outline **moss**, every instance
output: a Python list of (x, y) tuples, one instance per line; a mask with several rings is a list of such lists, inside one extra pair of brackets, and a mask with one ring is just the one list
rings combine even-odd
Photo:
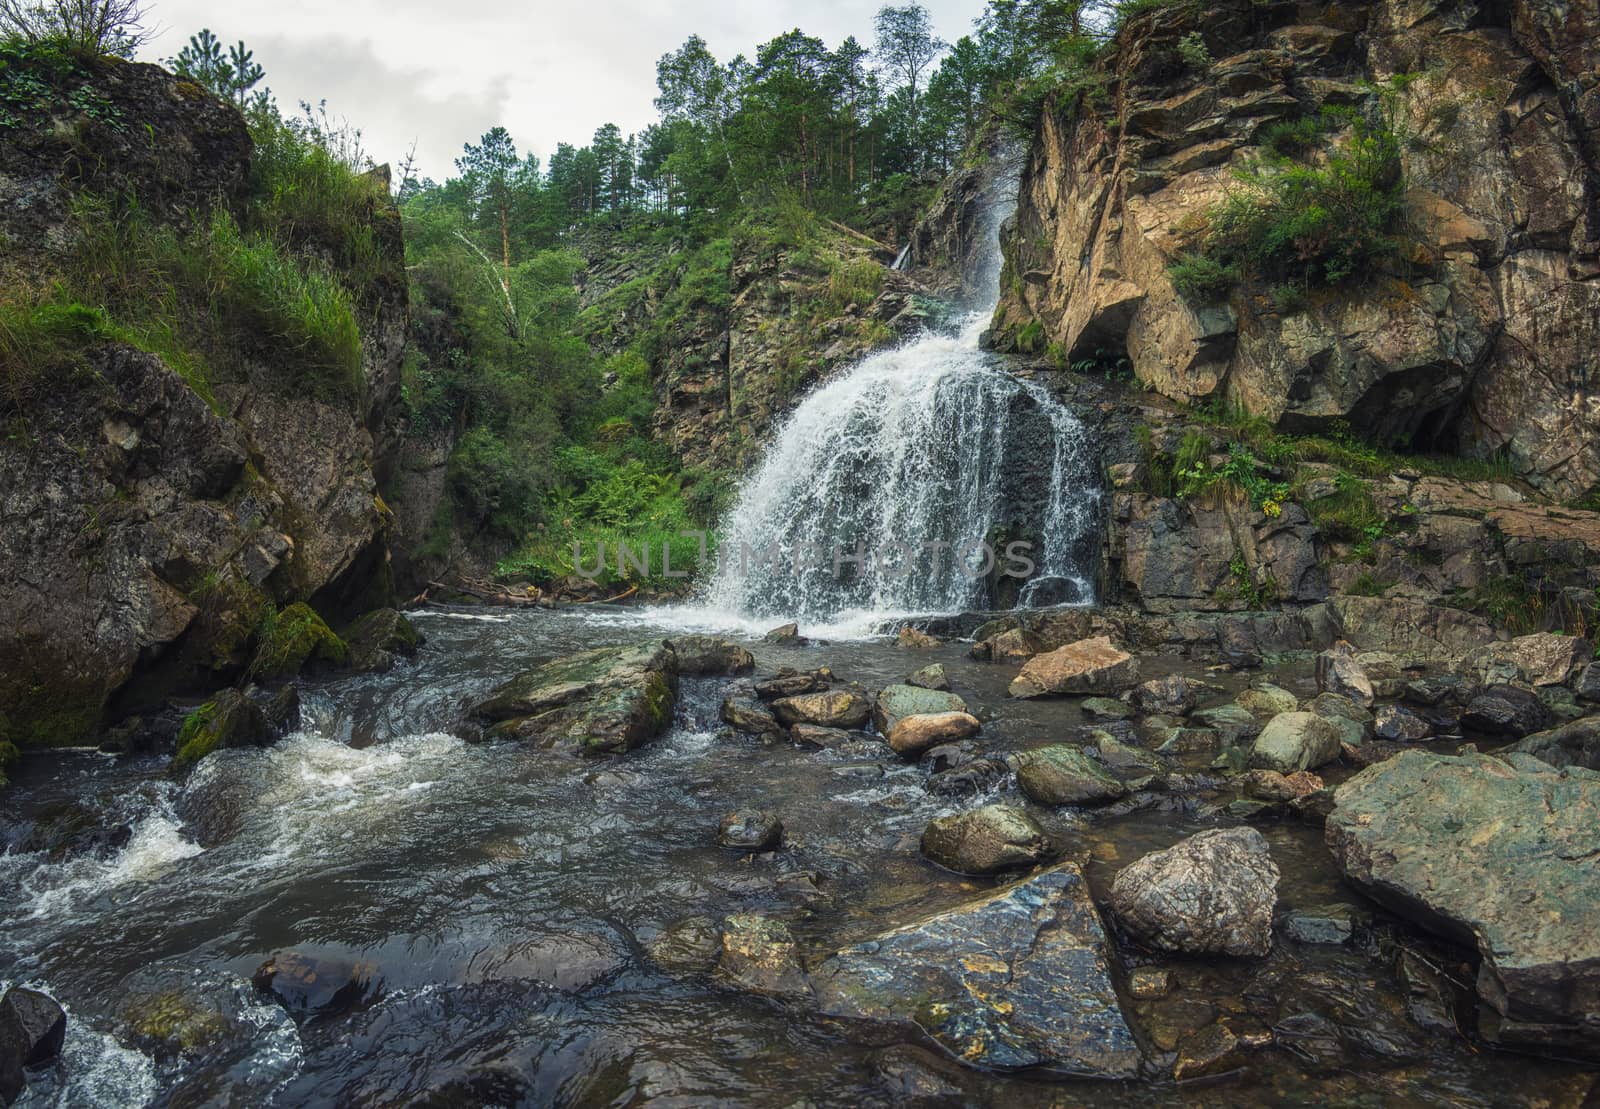
[(134, 1036), (150, 1043), (159, 1053), (187, 1053), (206, 1048), (220, 1041), (228, 1032), (229, 1026), (224, 1014), (174, 990), (135, 998), (122, 1013)]
[(349, 653), (346, 645), (310, 606), (298, 601), (279, 612), (269, 611), (262, 621), (256, 656), (250, 668), (252, 676), (259, 678), (285, 677), (300, 673), (307, 665), (317, 662), (339, 665), (347, 661)]
[(81, 675), (82, 662), (67, 658), (39, 639), (26, 639), (12, 645), (0, 658), (0, 704), (5, 706), (7, 721), (3, 738), (23, 749), (81, 746), (91, 741), (100, 727), (106, 692), (96, 679)]
[(186, 717), (179, 734), (173, 766), (174, 770), (186, 769), (193, 766), (220, 746), (223, 738), (216, 701), (201, 706)]
[(20, 758), (20, 752), (16, 746), (8, 740), (0, 739), (0, 787), (7, 785), (9, 781), (5, 770)]

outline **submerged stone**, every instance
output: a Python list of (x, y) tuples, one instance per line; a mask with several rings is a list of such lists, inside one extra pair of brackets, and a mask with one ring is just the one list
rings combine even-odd
[(828, 1015), (920, 1028), (964, 1064), (985, 1069), (1039, 1068), (1085, 1078), (1130, 1078), (1136, 1075), (1142, 1055), (1121, 1011), (1109, 974), (1108, 948), (1103, 927), (1078, 867), (1068, 862), (965, 905), (892, 930), (842, 950), (821, 964), (810, 977), (819, 1008)]

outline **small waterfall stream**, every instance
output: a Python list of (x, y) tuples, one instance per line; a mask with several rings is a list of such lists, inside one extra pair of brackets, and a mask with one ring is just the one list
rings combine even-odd
[(873, 354), (805, 398), (777, 430), (763, 463), (743, 482), (735, 507), (721, 524), (719, 565), (695, 612), (705, 624), (756, 626), (763, 621), (798, 620), (827, 635), (868, 634), (903, 616), (1092, 600), (1092, 564), (1099, 492), (1092, 448), (1080, 421), (1037, 384), (1008, 373), (1003, 360), (980, 349), (979, 338), (996, 302), (1000, 269), (997, 235), (1003, 212), (989, 211), (978, 221), (989, 245), (969, 271), (985, 286), (964, 298), (975, 309), (955, 334), (926, 333), (906, 344)]

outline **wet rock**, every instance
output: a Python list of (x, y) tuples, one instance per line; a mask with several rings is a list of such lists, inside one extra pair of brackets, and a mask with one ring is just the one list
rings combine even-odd
[(890, 685), (880, 692), (872, 711), (873, 724), (881, 735), (887, 736), (902, 717), (953, 712), (967, 712), (967, 706), (963, 699), (954, 694), (904, 685)]
[(772, 703), (772, 710), (779, 722), (786, 725), (809, 724), (830, 728), (855, 729), (865, 725), (871, 714), (871, 705), (866, 697), (853, 691), (840, 689), (823, 691), (782, 698)]
[(651, 960), (668, 972), (686, 974), (708, 972), (719, 956), (722, 944), (721, 932), (713, 921), (705, 917), (690, 917), (676, 922), (665, 929), (649, 944), (648, 951)]
[(1351, 941), (1358, 926), (1366, 922), (1367, 917), (1349, 904), (1336, 903), (1294, 910), (1286, 914), (1281, 925), (1285, 936), (1297, 942), (1308, 944), (1341, 945)]
[(683, 676), (733, 675), (747, 673), (754, 669), (754, 658), (744, 647), (726, 638), (698, 635), (689, 635), (666, 640), (666, 645), (673, 651), (677, 673)]
[(554, 748), (589, 757), (632, 750), (659, 735), (670, 725), (676, 702), (677, 677), (673, 652), (661, 643), (590, 650), (556, 660), (519, 675), (473, 707), (473, 716), (495, 723), (487, 737), (517, 739), (544, 748)]
[(274, 997), (292, 1014), (329, 1015), (346, 1012), (373, 1002), (382, 994), (383, 981), (375, 964), (336, 956), (324, 956), (294, 951), (284, 951), (273, 955), (256, 970), (251, 980), (256, 989)]
[(1249, 771), (1245, 779), (1244, 788), (1248, 796), (1270, 802), (1288, 802), (1308, 795), (1324, 788), (1324, 782), (1320, 777), (1307, 771), (1299, 771), (1286, 775), (1273, 770), (1258, 769)]
[(1137, 711), (1130, 705), (1119, 700), (1101, 697), (1090, 697), (1082, 701), (1079, 707), (1090, 719), (1117, 720), (1131, 719)]
[(788, 926), (779, 920), (755, 914), (736, 914), (724, 922), (717, 968), (718, 978), (746, 991), (779, 998), (796, 998), (808, 996), (811, 992), (799, 962), (796, 942)]
[(978, 758), (932, 775), (925, 786), (929, 792), (941, 796), (965, 796), (978, 794), (987, 791), (1009, 776), (1011, 770), (1003, 761), (993, 758)]
[(760, 702), (748, 697), (731, 694), (724, 699), (719, 712), (720, 719), (739, 732), (754, 735), (775, 735), (781, 733), (782, 728), (773, 712)]
[(52, 862), (60, 862), (80, 854), (125, 846), (132, 834), (132, 825), (125, 819), (117, 818), (100, 806), (71, 801), (64, 801), (47, 806), (32, 814), (31, 826), (19, 847), (25, 852), (46, 854)]
[(569, 992), (580, 991), (614, 975), (628, 963), (627, 954), (618, 941), (604, 932), (585, 931), (581, 932), (546, 932), (520, 937), (475, 955), (466, 976), (472, 982), (500, 981), (532, 982)]
[(1222, 1074), (1239, 1069), (1244, 1063), (1246, 1047), (1228, 1026), (1221, 1022), (1216, 1022), (1183, 1038), (1177, 1048), (1177, 1056), (1172, 1072), (1174, 1080), (1180, 1082)]
[(163, 1061), (200, 1055), (244, 1033), (237, 1011), (215, 999), (191, 988), (174, 988), (151, 992), (139, 992), (129, 999), (119, 1014), (126, 1036), (142, 1050)]
[(1600, 702), (1600, 662), (1592, 662), (1587, 665), (1573, 685), (1574, 694), (1580, 700), (1591, 702)]
[(1234, 702), (1264, 722), (1280, 714), (1297, 711), (1299, 704), (1298, 698), (1291, 692), (1271, 683), (1264, 682), (1252, 688), (1241, 692)]
[(1119, 871), (1111, 887), (1111, 908), (1133, 934), (1160, 949), (1179, 952), (1264, 956), (1271, 948), (1272, 918), (1277, 899), (1278, 867), (1272, 859), (1265, 839), (1253, 828), (1232, 828), (1201, 832), (1164, 851), (1149, 854)]
[(1341, 732), (1334, 724), (1324, 718), (1308, 712), (1286, 712), (1273, 717), (1255, 740), (1250, 757), (1250, 767), (1273, 770), (1285, 774), (1317, 768), (1339, 757)]
[(378, 609), (364, 615), (343, 629), (340, 635), (349, 651), (348, 666), (356, 672), (378, 672), (390, 670), (399, 659), (414, 657), (423, 639), (412, 622), (396, 609)]
[(1181, 675), (1173, 674), (1147, 681), (1135, 688), (1132, 695), (1134, 704), (1142, 711), (1148, 713), (1161, 713), (1182, 716), (1188, 714), (1197, 704), (1206, 689), (1203, 685)]
[(918, 670), (906, 678), (904, 684), (919, 688), (937, 691), (948, 692), (951, 687), (943, 664), (935, 663)]
[(1375, 710), (1373, 730), (1378, 739), (1391, 742), (1418, 742), (1429, 738), (1433, 733), (1433, 727), (1428, 721), (1417, 713), (1400, 705), (1384, 705)]
[(1566, 684), (1581, 671), (1593, 656), (1593, 647), (1589, 641), (1580, 637), (1544, 632), (1488, 644), (1471, 652), (1463, 659), (1462, 670), (1485, 684), (1519, 682), (1536, 687)]
[(284, 687), (267, 698), (253, 697), (269, 724), (280, 737), (285, 736), (299, 727), (301, 715), (301, 699), (298, 687), (292, 684)]
[(1526, 737), (1508, 750), (1529, 755), (1555, 767), (1577, 766), (1593, 771), (1600, 771), (1600, 715), (1580, 720)]
[(1016, 768), (1019, 787), (1029, 798), (1042, 804), (1061, 805), (1095, 804), (1112, 801), (1128, 792), (1119, 779), (1080, 748), (1064, 744), (1058, 744), (1023, 752), (1017, 758)]
[(784, 667), (774, 675), (759, 682), (754, 687), (755, 695), (764, 700), (771, 700), (829, 689), (833, 679), (832, 672), (826, 668), (805, 672)]
[(771, 629), (763, 637), (764, 642), (774, 645), (785, 646), (802, 646), (807, 644), (808, 640), (799, 634), (798, 625), (792, 622)]
[(181, 729), (172, 768), (175, 773), (185, 772), (214, 751), (227, 748), (269, 747), (278, 741), (279, 735), (260, 707), (239, 691), (229, 689), (222, 692), (187, 716)]
[(949, 1060), (911, 1046), (901, 1044), (881, 1051), (874, 1057), (873, 1064), (879, 1087), (894, 1105), (928, 1105), (959, 1104), (963, 1099), (963, 1089), (947, 1071), (953, 1064)]
[(1317, 656), (1315, 675), (1319, 692), (1341, 695), (1364, 708), (1371, 708), (1374, 702), (1374, 693), (1372, 681), (1357, 659), (1355, 649), (1347, 642), (1342, 640)]
[(906, 624), (899, 631), (896, 642), (897, 647), (912, 649), (931, 649), (940, 646), (940, 641), (932, 635)]
[(793, 741), (806, 746), (827, 749), (835, 749), (851, 742), (865, 733), (848, 731), (843, 729), (802, 723), (793, 725), (788, 731)]
[(1374, 718), (1373, 713), (1347, 697), (1326, 691), (1306, 703), (1305, 710), (1339, 724), (1343, 733), (1342, 740), (1352, 746), (1358, 746), (1370, 736)]
[(977, 735), (981, 727), (979, 721), (968, 713), (956, 711), (899, 717), (885, 737), (891, 748), (901, 755), (914, 756), (935, 745), (962, 741)]
[(972, 762), (977, 754), (975, 745), (967, 742), (941, 744), (928, 749), (922, 753), (922, 763), (934, 776)]
[(1138, 662), (1132, 655), (1114, 646), (1109, 638), (1104, 636), (1077, 641), (1028, 660), (1010, 686), (1010, 696), (1028, 698), (1053, 695), (1115, 693), (1137, 682)]
[[(55, 1000), (43, 992), (14, 986), (0, 1000), (0, 1094), (7, 1093), (7, 1075), (16, 1074), (20, 1092), (21, 1068), (46, 1064), (59, 1056), (64, 1044), (66, 1028), (66, 1013)], [(11, 1091), (8, 1100), (17, 1092)]]
[(725, 815), (720, 822), (717, 838), (719, 845), (744, 851), (762, 852), (776, 850), (782, 843), (784, 827), (781, 821), (772, 813), (762, 810), (740, 810)]
[(969, 874), (990, 874), (1035, 864), (1046, 858), (1051, 848), (1044, 832), (1025, 811), (1013, 805), (991, 804), (978, 809), (936, 819), (927, 825), (921, 839), (921, 850), (930, 860), (952, 871)]
[(1150, 1000), (1165, 996), (1171, 989), (1171, 973), (1163, 967), (1145, 966), (1133, 969), (1129, 974), (1129, 992), (1135, 999)]
[(1222, 742), (1220, 733), (1208, 728), (1179, 727), (1173, 729), (1161, 740), (1156, 749), (1158, 753), (1168, 756), (1178, 756), (1192, 754), (1211, 754), (1217, 751)]
[(1040, 653), (1042, 645), (1038, 638), (1023, 628), (1011, 628), (976, 642), (971, 652), (974, 658), (996, 662), (1007, 662), (1024, 661)]
[(1216, 731), (1226, 745), (1236, 745), (1243, 741), (1254, 739), (1262, 730), (1262, 720), (1240, 704), (1227, 704), (1220, 706), (1196, 710), (1190, 718), (1194, 723)]
[(1492, 737), (1519, 739), (1550, 727), (1554, 720), (1547, 706), (1533, 692), (1513, 686), (1499, 685), (1485, 688), (1470, 700), (1460, 719), (1461, 726), (1469, 731)]
[(1132, 1078), (1142, 1062), (1139, 1048), (1124, 1019), (1110, 978), (1107, 945), (1101, 921), (1077, 865), (1063, 864), (963, 906), (899, 927), (835, 954), (816, 969), (811, 979), (820, 1011), (833, 1016), (893, 1024), (925, 1032), (961, 1062), (985, 1069), (1039, 1068), (1082, 1077)]
[(1484, 755), (1450, 757), (1412, 750), (1365, 770), (1340, 787), (1324, 835), (1337, 863), (1350, 880), (1397, 912), (1456, 941), (1474, 943), (1481, 957), (1477, 986), (1479, 996), (1509, 1024), (1547, 1026), (1547, 1048), (1568, 1040), (1593, 1042), (1600, 1005), (1600, 904), (1591, 861), (1600, 855), (1600, 775), (1576, 768), (1559, 771), (1527, 757), (1516, 767)]
[(1114, 771), (1129, 772), (1155, 772), (1162, 768), (1162, 761), (1151, 752), (1123, 743), (1110, 733), (1096, 728), (1085, 737), (1097, 754), (1099, 762)]

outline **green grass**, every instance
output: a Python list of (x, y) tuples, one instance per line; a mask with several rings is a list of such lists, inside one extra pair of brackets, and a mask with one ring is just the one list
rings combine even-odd
[(864, 258), (838, 259), (831, 266), (828, 282), (828, 302), (831, 309), (840, 311), (850, 306), (865, 307), (871, 304), (881, 291), (884, 275), (884, 268), (870, 258)]
[(1324, 538), (1334, 541), (1357, 542), (1371, 538), (1371, 528), (1382, 528), (1384, 521), (1377, 509), (1366, 481), (1342, 471), (1335, 478), (1336, 490), (1333, 494), (1305, 502), (1305, 508)]

